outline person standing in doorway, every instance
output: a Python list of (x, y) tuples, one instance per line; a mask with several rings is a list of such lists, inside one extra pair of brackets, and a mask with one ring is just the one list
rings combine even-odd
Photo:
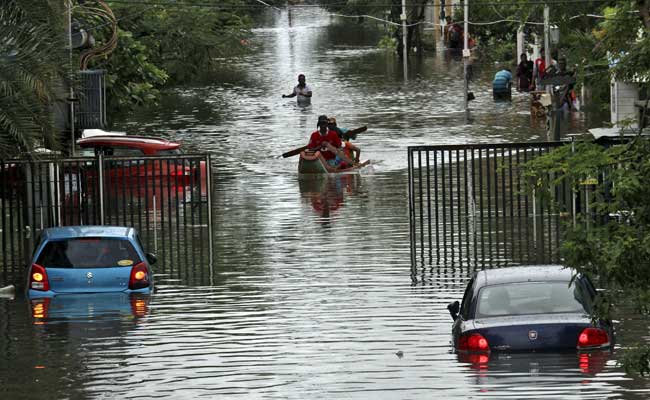
[(526, 53), (522, 53), (520, 57), (520, 62), (517, 68), (516, 75), (518, 79), (517, 82), (517, 90), (521, 92), (527, 92), (530, 90), (532, 83), (531, 81), (533, 69), (533, 62), (528, 60)]
[(296, 85), (291, 93), (287, 95), (283, 94), (282, 97), (287, 98), (297, 97), (297, 101), (301, 104), (305, 104), (310, 103), (312, 95), (312, 90), (306, 83), (306, 79), (304, 74), (298, 74), (298, 85)]

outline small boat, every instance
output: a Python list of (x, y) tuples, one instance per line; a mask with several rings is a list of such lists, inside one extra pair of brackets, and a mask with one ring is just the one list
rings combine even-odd
[(298, 168), (298, 172), (301, 174), (334, 174), (358, 171), (360, 169), (371, 162), (368, 160), (363, 161), (353, 166), (346, 168), (335, 168), (329, 165), (319, 151), (311, 152), (313, 151), (302, 151), (300, 154), (300, 158)]

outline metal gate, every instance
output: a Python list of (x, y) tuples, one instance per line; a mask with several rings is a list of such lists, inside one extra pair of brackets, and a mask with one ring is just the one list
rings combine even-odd
[(146, 156), (136, 159), (125, 157), (107, 157), (40, 160), (13, 160), (0, 162), (0, 284), (21, 284), (26, 266), (41, 231), (47, 227), (74, 225), (121, 225), (135, 227), (139, 232), (146, 250), (157, 254), (159, 261), (155, 272), (174, 274), (197, 263), (211, 263), (213, 243), (212, 232), (212, 181), (209, 155), (183, 155), (174, 156)]
[(410, 236), (412, 265), (479, 268), (520, 264), (559, 262), (558, 250), (563, 219), (571, 219), (572, 191), (566, 186), (554, 188), (559, 206), (552, 206), (539, 200), (538, 196), (525, 190), (521, 167), (526, 162), (565, 143), (553, 142), (519, 143), (431, 146), (413, 146), (408, 148)]

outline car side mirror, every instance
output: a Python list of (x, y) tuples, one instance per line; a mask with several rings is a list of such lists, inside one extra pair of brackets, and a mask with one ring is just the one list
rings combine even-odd
[(449, 304), (447, 307), (454, 321), (458, 318), (458, 316), (460, 309), (460, 305), (459, 301), (453, 301), (455, 302)]
[(146, 258), (150, 265), (152, 265), (156, 264), (157, 260), (157, 258), (154, 254), (150, 253), (146, 253)]

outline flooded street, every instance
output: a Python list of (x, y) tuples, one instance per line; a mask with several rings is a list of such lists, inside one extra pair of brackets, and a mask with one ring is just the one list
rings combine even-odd
[[(384, 28), (373, 30), (352, 20), (337, 19), (316, 8), (271, 11), (265, 23), (254, 31), (253, 54), (233, 62), (225, 62), (216, 84), (175, 90), (157, 108), (113, 122), (115, 130), (161, 136), (181, 141), (186, 149), (212, 153), (215, 184), (214, 233), (216, 245), (213, 262), (155, 266), (157, 293), (143, 300), (101, 295), (52, 305), (47, 316), (36, 323), (29, 305), (22, 297), (12, 300), (0, 298), (0, 395), (3, 399), (82, 398), (175, 398), (382, 399), (469, 398), (644, 399), (650, 397), (650, 382), (625, 373), (618, 363), (621, 348), (647, 338), (647, 327), (631, 312), (617, 318), (617, 345), (613, 353), (575, 354), (501, 354), (483, 360), (459, 359), (450, 346), (452, 320), (446, 308), (449, 302), (460, 300), (472, 268), (442, 265), (412, 266), (410, 254), (406, 148), (410, 145), (456, 144), (546, 140), (544, 121), (531, 122), (528, 97), (514, 92), (512, 103), (494, 104), (490, 88), (491, 66), (476, 62), (470, 120), (466, 122), (462, 99), (462, 61), (442, 51), (413, 59), (405, 82), (399, 58), (376, 47)], [(339, 127), (369, 126), (355, 141), (371, 164), (358, 174), (317, 180), (301, 179), (297, 172), (298, 157), (282, 158), (280, 154), (306, 144), (320, 114), (337, 117)], [(281, 95), (290, 93), (299, 73), (304, 73), (314, 93), (311, 106), (303, 108)], [(583, 116), (567, 120), (568, 131), (582, 131), (588, 123)]]

